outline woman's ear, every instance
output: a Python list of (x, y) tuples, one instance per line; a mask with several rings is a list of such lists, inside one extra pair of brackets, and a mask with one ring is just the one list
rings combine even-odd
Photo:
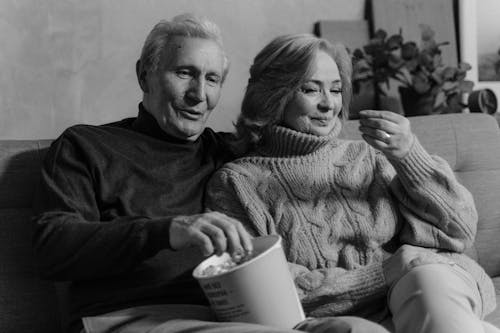
[(139, 85), (140, 85), (141, 89), (144, 93), (148, 93), (149, 91), (146, 78), (147, 74), (145, 71), (141, 70), (141, 65), (140, 60), (137, 60), (136, 65), (136, 73)]

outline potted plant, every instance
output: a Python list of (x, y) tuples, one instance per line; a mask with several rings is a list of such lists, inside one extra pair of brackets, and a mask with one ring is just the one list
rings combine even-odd
[(360, 85), (368, 80), (373, 80), (379, 96), (387, 96), (395, 83), (399, 93), (405, 116), (460, 112), (464, 106), (461, 102), (463, 93), (471, 93), (474, 83), (465, 79), (466, 73), (471, 67), (466, 63), (460, 63), (457, 67), (442, 64), (441, 47), (450, 43), (446, 42), (436, 43), (434, 31), (428, 25), (421, 25), (421, 40), (420, 45), (412, 41), (404, 41), (401, 32), (388, 37), (387, 33), (382, 29), (378, 30), (368, 44), (364, 46), (363, 50), (357, 49), (352, 53), (353, 67), (353, 85), (355, 94), (359, 90)]

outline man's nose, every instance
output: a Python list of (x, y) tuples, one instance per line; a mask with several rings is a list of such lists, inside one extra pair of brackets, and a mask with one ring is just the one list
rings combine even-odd
[(202, 78), (198, 78), (200, 79), (195, 79), (191, 81), (189, 89), (187, 94), (190, 99), (198, 103), (202, 102), (205, 100), (206, 96), (206, 83), (204, 79)]
[(332, 93), (329, 91), (324, 91), (322, 94), (321, 99), (318, 104), (318, 110), (326, 112), (332, 110), (334, 107), (334, 101)]

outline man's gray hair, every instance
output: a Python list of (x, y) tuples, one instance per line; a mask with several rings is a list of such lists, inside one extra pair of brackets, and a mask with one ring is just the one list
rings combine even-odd
[(172, 38), (177, 37), (199, 38), (212, 40), (219, 45), (223, 53), (224, 58), (223, 75), (223, 81), (225, 78), (229, 68), (229, 63), (223, 47), (223, 43), (221, 33), (219, 28), (216, 24), (204, 17), (186, 13), (176, 16), (170, 21), (163, 20), (155, 25), (147, 37), (143, 46), (140, 59), (139, 72), (144, 73), (153, 72), (157, 70), (163, 52)]

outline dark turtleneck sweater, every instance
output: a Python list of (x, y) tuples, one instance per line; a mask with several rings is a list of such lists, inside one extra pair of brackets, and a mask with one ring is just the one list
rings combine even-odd
[(138, 117), (100, 126), (80, 125), (70, 127), (51, 145), (42, 167), (41, 182), (34, 204), (34, 245), (40, 264), (41, 274), (46, 278), (58, 281), (71, 281), (68, 294), (70, 320), (77, 323), (79, 318), (137, 305), (165, 303), (206, 304), (199, 285), (191, 278), (191, 270), (203, 258), (196, 250), (174, 251), (169, 248), (169, 228), (172, 217), (179, 215), (189, 215), (203, 212), (204, 188), (211, 174), (225, 162), (233, 158), (227, 146), (228, 135), (215, 132), (207, 128), (195, 142), (184, 141), (171, 137), (161, 130), (154, 118), (140, 104)]

